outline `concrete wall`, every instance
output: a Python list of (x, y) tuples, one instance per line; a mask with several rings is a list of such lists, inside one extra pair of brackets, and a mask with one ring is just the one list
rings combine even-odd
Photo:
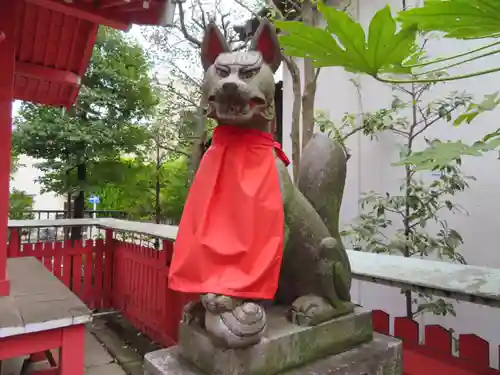
[(41, 171), (35, 167), (37, 160), (22, 154), (19, 161), (20, 165), (22, 165), (14, 175), (10, 185), (11, 189), (14, 188), (25, 191), (25, 192), (34, 196), (34, 203), (33, 210), (63, 210), (65, 198), (52, 193), (41, 193), (41, 185), (35, 180), (42, 175)]
[[(496, 172), (500, 167), (496, 152), (492, 152), (482, 158), (464, 158), (464, 172), (477, 178), (466, 192), (457, 196), (454, 200), (468, 210), (470, 216), (456, 215), (447, 217), (450, 226), (455, 228), (464, 236), (465, 244), (459, 249), (470, 264), (500, 268), (500, 258), (496, 243), (500, 229), (500, 179)], [(352, 137), (348, 143), (352, 153), (348, 168), (348, 175), (341, 215), (342, 226), (347, 224), (359, 214), (358, 200), (362, 192), (373, 190), (380, 192), (396, 192), (401, 182), (402, 170), (390, 165), (397, 157), (397, 137), (391, 134), (382, 134), (377, 142), (361, 136)], [(316, 108), (326, 111), (333, 121), (339, 122), (345, 112), (356, 113), (389, 107), (391, 100), (391, 89), (369, 77), (359, 77), (362, 88), (360, 96), (349, 79), (355, 76), (345, 73), (341, 68), (326, 68), (321, 72), (316, 98)], [(498, 351), (492, 347), (499, 344), (500, 315), (497, 309), (464, 303), (456, 304), (457, 317), (443, 318), (427, 315), (420, 319), (427, 324), (437, 323), (461, 333), (476, 333), (491, 342), (492, 365), (498, 363)], [(355, 300), (368, 308), (381, 308), (394, 315), (404, 315), (404, 300), (398, 289), (355, 282), (353, 289)], [(447, 123), (437, 124), (428, 132), (428, 137), (472, 142), (478, 139), (487, 132), (500, 127), (497, 120), (500, 110), (479, 116), (473, 124), (454, 128)], [(477, 97), (497, 91), (500, 83), (500, 73), (436, 86), (427, 98), (442, 96), (452, 91), (466, 91)], [(352, 12), (366, 28), (375, 11), (389, 3), (394, 11), (401, 9), (401, 0), (353, 0)], [(290, 137), (292, 96), (291, 80), (288, 72), (285, 68), (283, 73), (284, 85), (284, 150), (291, 156), (291, 141)], [(430, 55), (445, 56), (467, 50), (479, 43), (449, 40), (429, 42)], [(482, 60), (448, 72), (452, 73), (476, 71), (500, 65), (500, 57)]]

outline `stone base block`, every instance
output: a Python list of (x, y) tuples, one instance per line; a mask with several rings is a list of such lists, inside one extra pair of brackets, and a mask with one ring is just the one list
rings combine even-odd
[[(281, 375), (402, 375), (402, 342), (394, 338), (375, 333), (372, 340), (340, 354), (330, 355), (301, 366), (282, 372)], [(211, 372), (203, 371), (181, 356), (179, 346), (150, 353), (145, 356), (144, 375), (219, 375), (221, 372)], [(246, 374), (239, 368), (234, 368), (231, 374), (236, 375)], [(268, 374), (263, 367), (261, 374)]]
[(381, 356), (394, 354), (393, 346), (397, 343), (388, 338), (373, 341), (371, 312), (358, 308), (351, 314), (311, 327), (298, 326), (291, 323), (286, 319), (286, 311), (281, 308), (274, 306), (266, 310), (268, 326), (266, 333), (260, 343), (245, 349), (227, 349), (215, 346), (206, 332), (197, 325), (180, 323), (179, 344), (176, 348), (149, 354), (145, 359), (152, 375), (167, 374), (156, 369), (160, 366), (168, 370), (171, 375), (175, 374), (174, 368), (186, 370), (186, 374), (229, 375), (271, 375), (282, 374), (302, 366), (313, 366), (302, 368), (304, 372), (292, 373), (297, 375), (305, 373), (320, 374), (315, 366), (329, 368), (329, 374), (350, 374), (350, 372), (334, 372), (345, 367), (344, 362), (349, 368), (355, 365), (352, 359), (369, 364), (376, 363), (379, 368), (384, 361), (375, 358), (375, 362), (366, 360), (378, 352)]
[(267, 318), (267, 331), (259, 344), (243, 349), (226, 349), (214, 346), (208, 334), (198, 326), (191, 324), (181, 324), (179, 334), (179, 354), (209, 374), (226, 375), (273, 375), (326, 356), (343, 352), (372, 339), (373, 335), (372, 327), (371, 312), (358, 308), (354, 313), (311, 327), (292, 324), (286, 318), (286, 310), (277, 306), (266, 308)]

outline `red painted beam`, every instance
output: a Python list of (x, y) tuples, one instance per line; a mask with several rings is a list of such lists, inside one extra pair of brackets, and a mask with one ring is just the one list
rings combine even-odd
[(104, 0), (106, 1), (101, 1), (99, 4), (99, 8), (102, 9), (117, 7), (119, 7), (130, 3), (134, 0)]
[[(92, 54), (93, 49), (96, 39), (98, 31), (98, 24), (93, 24), (91, 28), (90, 35), (86, 43), (82, 59), (81, 59), (79, 68), (78, 73), (81, 77), (85, 74), (88, 64)], [(79, 92), (79, 88), (75, 87), (72, 91), (68, 102), (65, 108), (69, 109), (75, 102)]]
[(130, 2), (126, 4), (125, 3), (121, 6), (118, 8), (120, 12), (124, 13), (127, 12), (151, 12), (155, 14), (157, 14), (161, 8), (161, 6), (165, 6), (165, 4), (163, 3), (148, 1), (150, 2), (137, 1), (133, 1), (135, 2)]
[(24, 0), (28, 3), (50, 10), (61, 13), (88, 21), (94, 23), (125, 31), (129, 30), (129, 25), (125, 23), (116, 20), (110, 15), (94, 7), (65, 4), (58, 1), (48, 0)]
[(29, 63), (17, 62), (16, 65), (16, 75), (31, 78), (39, 79), (57, 83), (64, 83), (72, 85), (79, 85), (81, 81), (80, 77), (76, 74), (68, 71), (60, 70)]

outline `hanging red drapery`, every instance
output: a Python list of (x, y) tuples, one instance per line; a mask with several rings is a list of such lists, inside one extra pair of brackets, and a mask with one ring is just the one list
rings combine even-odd
[(274, 142), (271, 134), (258, 130), (226, 125), (220, 125), (215, 128), (212, 145), (204, 156), (192, 186), (183, 212), (169, 274), (169, 287), (177, 291), (196, 294), (209, 292), (242, 298), (263, 299), (272, 299), (277, 289), (282, 257), (284, 237), (284, 219), (283, 206), (275, 154), (286, 164), (290, 163), (278, 143)]

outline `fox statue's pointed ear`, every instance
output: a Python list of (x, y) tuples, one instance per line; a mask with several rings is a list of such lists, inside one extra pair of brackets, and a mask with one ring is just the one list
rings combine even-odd
[(279, 67), (281, 63), (282, 57), (278, 40), (275, 28), (267, 18), (263, 18), (251, 41), (249, 50), (258, 51), (262, 54), (264, 60), (271, 68), (275, 72)]
[(206, 71), (215, 61), (218, 56), (222, 53), (226, 52), (230, 52), (230, 48), (227, 42), (218, 27), (214, 23), (210, 23), (206, 28), (201, 46), (201, 60), (203, 68)]

